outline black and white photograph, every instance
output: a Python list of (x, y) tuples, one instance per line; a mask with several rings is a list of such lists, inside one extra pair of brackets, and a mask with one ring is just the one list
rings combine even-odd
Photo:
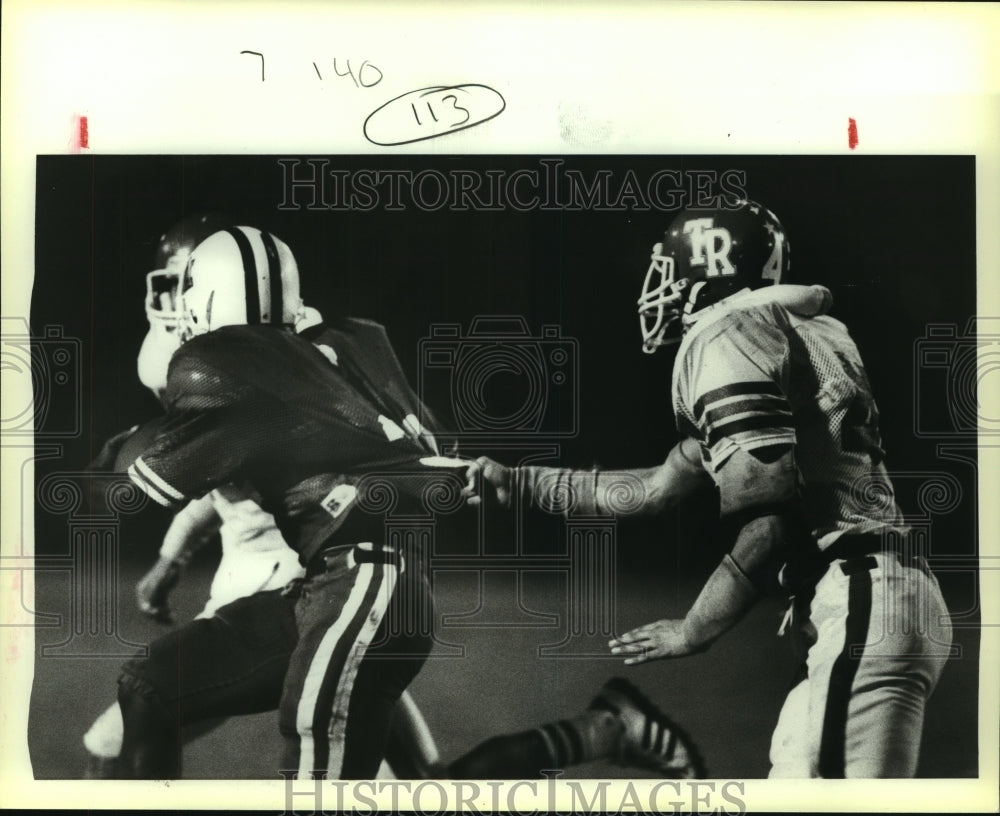
[[(991, 278), (982, 271), (982, 159), (964, 150), (863, 151), (865, 119), (842, 116), (839, 151), (602, 149), (453, 150), (448, 145), (500, 123), (517, 102), (504, 82), (467, 82), (463, 80), (368, 95), (355, 150), (244, 150), (94, 150), (96, 119), (74, 113), (68, 151), (37, 151), (32, 160), (29, 310), (3, 309), (4, 661), (27, 670), (16, 726), (24, 780), (121, 797), (119, 782), (270, 784), (271, 798), (238, 806), (311, 811), (408, 806), (415, 810), (677, 810), (753, 811), (755, 784), (784, 785), (803, 812), (818, 804), (808, 780), (910, 780), (909, 785), (975, 784), (996, 770), (995, 542), (983, 530), (992, 502), (984, 454), (1000, 427), (987, 396), (995, 391), (1000, 318), (984, 308)], [(373, 92), (391, 67), (374, 52), (369, 60), (314, 62), (315, 78)], [(235, 55), (263, 88), (280, 70), (248, 41)], [(599, 128), (591, 114), (563, 105), (560, 124)], [(521, 809), (516, 784), (537, 804)]]
[[(58, 615), (63, 625), (39, 631), (29, 738), (36, 775), (53, 779), (106, 770), (123, 778), (266, 778), (287, 770), (375, 775), (388, 748), (407, 771), (466, 778), (530, 778), (554, 769), (576, 776), (761, 777), (784, 766), (796, 776), (969, 776), (977, 770), (976, 452), (968, 446), (975, 415), (974, 164), (963, 157), (451, 157), (395, 161), (364, 157), (131, 157), (39, 158), (33, 325), (50, 328), (33, 343), (33, 365), (49, 377), (35, 440), (81, 428), (56, 457), (35, 461), (36, 613)], [(801, 512), (804, 537), (747, 548), (748, 567), (731, 554), (761, 521)], [(751, 306), (702, 349), (680, 338), (743, 299)], [(801, 585), (781, 586), (778, 569), (792, 570), (794, 545), (814, 549)], [(779, 718), (795, 748), (785, 760), (771, 740)], [(716, 458), (745, 459), (735, 483)], [(312, 758), (342, 765), (295, 766), (308, 741)], [(330, 616), (306, 623), (308, 599)]]

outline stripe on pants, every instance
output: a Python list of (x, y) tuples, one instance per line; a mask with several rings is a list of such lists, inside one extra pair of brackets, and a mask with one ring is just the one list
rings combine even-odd
[(356, 619), (360, 616), (362, 620), (367, 616), (368, 606), (365, 601), (374, 578), (374, 563), (360, 564), (349, 594), (337, 618), (325, 633), (314, 653), (303, 685), (296, 713), (296, 729), (299, 736), (299, 778), (311, 778), (316, 765), (317, 751), (316, 736), (320, 735), (322, 743), (319, 747), (320, 753), (327, 754), (325, 725), (317, 732), (314, 721), (323, 682), (338, 650), (344, 652), (343, 639), (348, 630), (360, 628), (361, 621)]
[(384, 617), (396, 586), (399, 570), (394, 564), (386, 563), (383, 567), (378, 593), (371, 604), (365, 604), (370, 610), (358, 635), (354, 640), (348, 659), (339, 676), (339, 681), (331, 712), (328, 733), (329, 756), (327, 768), (329, 778), (339, 778), (343, 767), (346, 745), (346, 734), (351, 696), (360, 665), (374, 636)]
[[(848, 593), (848, 612), (845, 624), (844, 645), (832, 668), (829, 683), (821, 738), (818, 774), (824, 778), (845, 778), (846, 729), (853, 682), (859, 667), (868, 635), (872, 606), (872, 588), (870, 571), (864, 569), (850, 575)], [(852, 656), (851, 649), (858, 649), (862, 653)]]

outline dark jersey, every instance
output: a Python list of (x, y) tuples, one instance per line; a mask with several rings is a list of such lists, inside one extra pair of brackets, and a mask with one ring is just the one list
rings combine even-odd
[(129, 468), (129, 476), (157, 502), (175, 508), (225, 483), (250, 484), (261, 497), (264, 508), (273, 513), (286, 539), (305, 564), (352, 515), (355, 536), (365, 536), (376, 528), (370, 523), (362, 533), (356, 516), (358, 483), (377, 475), (408, 496), (419, 496), (419, 473), (431, 471), (420, 460), (438, 453), (433, 435), (421, 426), (427, 415), (407, 381), (382, 327), (369, 321), (351, 319), (334, 326), (317, 326), (300, 335), (272, 326), (230, 326), (190, 340), (172, 357), (164, 400), (168, 415), (161, 431)]

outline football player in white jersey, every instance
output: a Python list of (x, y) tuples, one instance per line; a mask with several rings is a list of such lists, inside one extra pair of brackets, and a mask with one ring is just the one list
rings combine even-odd
[(611, 513), (610, 490), (623, 479), (642, 482), (645, 512), (656, 512), (705, 485), (718, 491), (723, 530), (729, 531), (729, 549), (684, 618), (659, 620), (633, 629), (608, 644), (629, 665), (701, 652), (740, 620), (762, 594), (778, 584), (792, 597), (781, 632), (790, 631), (804, 661), (797, 683), (786, 699), (771, 744), (771, 777), (910, 777), (916, 772), (925, 705), (951, 652), (951, 626), (940, 589), (897, 507), (880, 440), (877, 409), (859, 352), (843, 324), (827, 315), (833, 299), (825, 287), (781, 284), (789, 267), (789, 244), (777, 216), (756, 202), (743, 201), (731, 209), (681, 211), (653, 249), (639, 306), (644, 352), (680, 342), (672, 377), (673, 410), (682, 439), (660, 467), (614, 473), (531, 467), (510, 469), (484, 458), (470, 469), (467, 494), (476, 502), (482, 477), (502, 504), (518, 501), (556, 509), (567, 490), (587, 512)]

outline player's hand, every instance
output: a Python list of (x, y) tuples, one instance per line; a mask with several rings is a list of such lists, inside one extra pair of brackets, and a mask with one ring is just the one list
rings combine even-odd
[(180, 572), (180, 566), (173, 560), (160, 558), (136, 585), (136, 596), (139, 609), (144, 614), (160, 623), (169, 624), (174, 623), (174, 618), (169, 606), (168, 600), (170, 591), (178, 584)]
[(685, 635), (684, 619), (665, 619), (640, 626), (609, 642), (612, 655), (625, 656), (624, 665), (635, 665), (654, 660), (684, 656), (705, 650), (707, 645), (691, 643)]
[(462, 492), (468, 503), (473, 506), (479, 505), (484, 498), (488, 501), (495, 500), (502, 508), (509, 508), (511, 500), (513, 469), (484, 456), (479, 458), (469, 466), (466, 472), (466, 485)]
[(113, 436), (106, 441), (97, 456), (87, 467), (88, 472), (106, 472), (111, 471), (121, 448), (130, 437), (138, 430), (139, 426), (137, 425)]

